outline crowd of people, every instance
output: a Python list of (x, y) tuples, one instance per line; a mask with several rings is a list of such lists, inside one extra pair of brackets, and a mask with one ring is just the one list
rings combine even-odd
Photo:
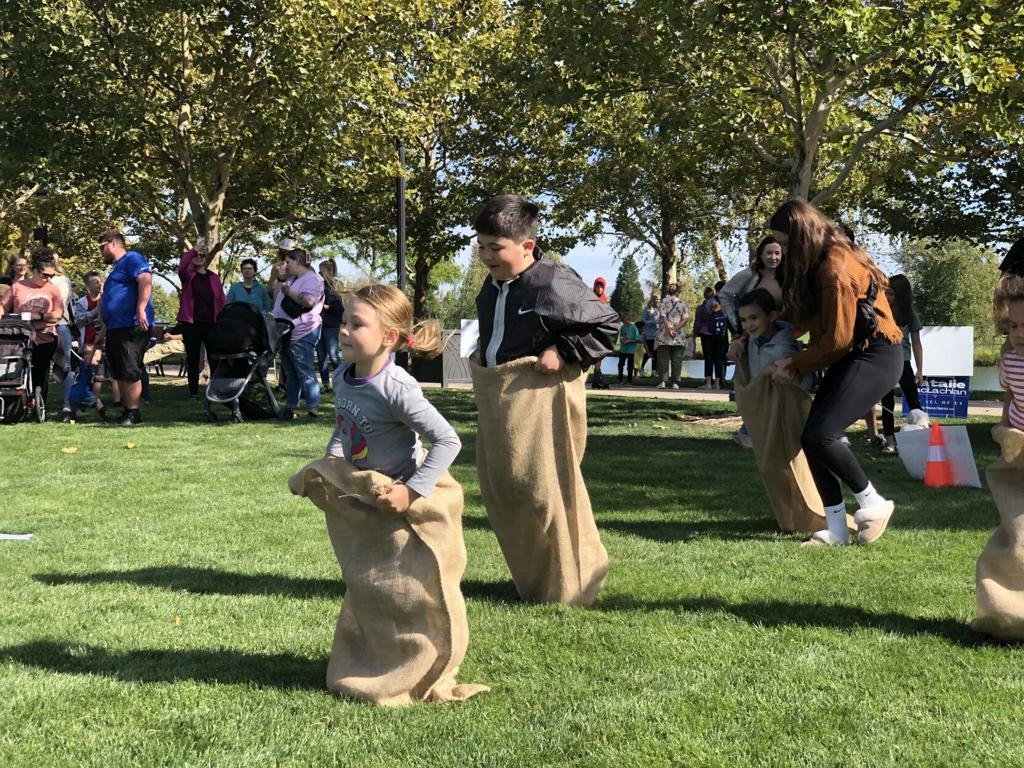
[[(209, 373), (205, 351), (217, 318), (228, 303), (245, 302), (292, 324), (291, 343), (282, 351), (279, 378), (287, 399), (286, 417), (293, 419), (303, 398), (310, 418), (319, 415), (319, 378), (327, 391), (341, 360), (338, 339), (343, 311), (343, 287), (332, 259), (320, 262), (318, 272), (312, 269), (313, 254), (290, 239), (281, 240), (267, 286), (259, 280), (257, 261), (245, 258), (240, 267), (241, 278), (226, 291), (218, 273), (211, 268), (209, 251), (201, 240), (181, 257), (177, 270), (180, 286), (179, 309), (173, 326), (158, 326), (154, 315), (151, 265), (140, 252), (128, 249), (123, 234), (112, 229), (99, 236), (99, 248), (110, 273), (86, 272), (77, 292), (53, 248), (38, 247), (28, 258), (17, 253), (9, 258), (4, 278), (0, 278), (0, 315), (17, 315), (32, 324), (32, 380), (40, 387), (45, 405), (52, 375), (62, 386), (61, 422), (73, 422), (94, 406), (101, 419), (129, 427), (142, 422), (141, 407), (150, 400), (148, 367), (171, 355), (181, 355), (190, 398), (199, 400), (201, 378)], [(123, 411), (117, 415), (109, 413), (101, 398)], [(100, 395), (109, 386), (109, 396)]]

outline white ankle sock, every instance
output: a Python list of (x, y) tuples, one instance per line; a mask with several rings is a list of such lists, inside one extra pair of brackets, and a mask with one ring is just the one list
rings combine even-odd
[(833, 506), (825, 506), (824, 510), (829, 532), (840, 541), (844, 543), (848, 541), (848, 533), (845, 503), (841, 503)]
[(886, 500), (876, 491), (870, 482), (863, 491), (854, 494), (859, 508), (871, 507), (883, 504)]

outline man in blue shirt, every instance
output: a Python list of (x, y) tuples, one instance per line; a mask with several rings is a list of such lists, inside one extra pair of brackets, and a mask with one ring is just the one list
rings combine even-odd
[(140, 405), (144, 367), (143, 359), (154, 321), (154, 313), (152, 301), (152, 277), (150, 264), (139, 252), (126, 250), (124, 237), (118, 230), (108, 230), (99, 237), (100, 249), (105, 263), (113, 266), (105, 282), (100, 307), (101, 332), (97, 343), (105, 346), (108, 365), (112, 376), (118, 384), (125, 410), (117, 423), (122, 426), (132, 426), (141, 423)]

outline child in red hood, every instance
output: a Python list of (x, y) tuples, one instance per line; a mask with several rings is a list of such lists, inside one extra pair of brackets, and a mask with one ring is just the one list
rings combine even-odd
[[(608, 389), (609, 385), (605, 381), (601, 369), (602, 360), (598, 359), (594, 364), (594, 372), (591, 385), (593, 389)], [(593, 285), (593, 293), (604, 303), (608, 303), (609, 299), (606, 293), (606, 280), (602, 277), (597, 277)]]

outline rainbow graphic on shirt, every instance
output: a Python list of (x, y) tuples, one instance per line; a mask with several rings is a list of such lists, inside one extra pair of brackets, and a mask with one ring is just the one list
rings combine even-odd
[(354, 464), (363, 469), (368, 455), (368, 448), (366, 438), (358, 428), (353, 420), (350, 424), (349, 432), (351, 440), (351, 459)]

